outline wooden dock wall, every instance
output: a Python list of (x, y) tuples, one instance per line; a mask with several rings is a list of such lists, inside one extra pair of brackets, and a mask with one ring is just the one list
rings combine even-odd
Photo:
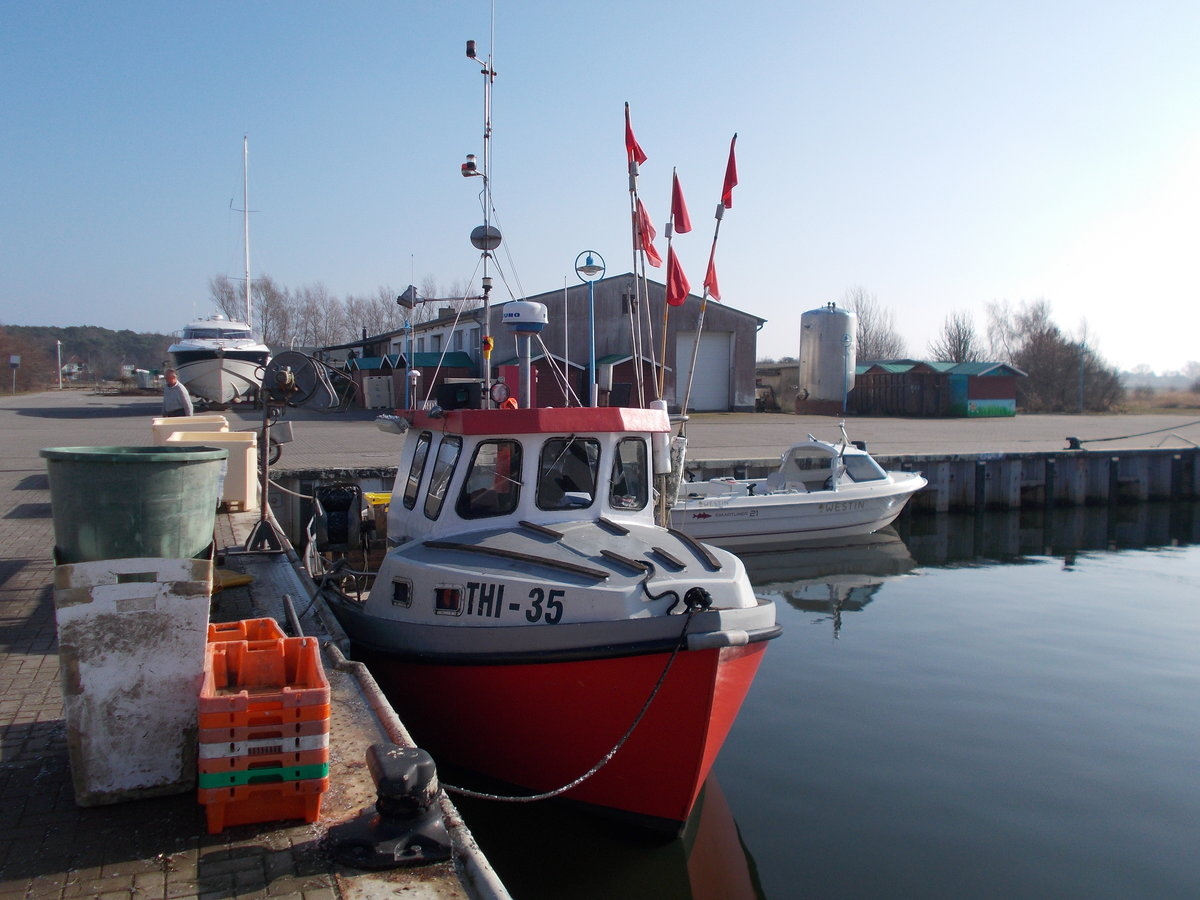
[[(930, 483), (909, 502), (913, 510), (937, 512), (1084, 505), (1178, 499), (1200, 499), (1200, 448), (1108, 451), (1076, 450), (1024, 452), (1019, 453), (875, 455), (876, 460), (886, 469), (921, 472)], [(717, 477), (761, 477), (778, 466), (778, 457), (750, 460), (689, 460), (688, 469), (696, 480)]]
[[(921, 472), (929, 482), (908, 504), (913, 513), (1014, 509), (1200, 499), (1200, 448), (1127, 450), (1106, 452), (1070, 450), (1014, 453), (878, 455), (874, 457), (885, 469)], [(365, 491), (389, 491), (396, 476), (396, 467), (365, 467), (277, 472), (274, 480), (287, 491), (271, 490), (268, 497), (273, 513), (293, 542), (303, 542), (303, 525), (311, 513), (311, 504), (297, 495), (311, 495), (317, 485), (339, 482), (356, 482)], [(778, 457), (747, 460), (719, 459), (690, 459), (686, 467), (695, 480), (719, 477), (763, 477), (778, 466)]]

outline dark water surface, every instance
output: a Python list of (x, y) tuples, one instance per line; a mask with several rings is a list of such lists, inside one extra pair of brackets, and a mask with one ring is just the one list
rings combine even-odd
[(476, 837), (515, 897), (730, 898), (990, 897), (1200, 898), (1200, 506), (1188, 504), (954, 517), (912, 516), (873, 540), (852, 546), (745, 558), (759, 592), (776, 598), (785, 632), (771, 647), (684, 838), (666, 845), (643, 844), (562, 806), (459, 803)]

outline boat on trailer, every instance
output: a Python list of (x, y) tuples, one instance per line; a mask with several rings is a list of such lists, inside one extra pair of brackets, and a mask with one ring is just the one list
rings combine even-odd
[(677, 501), (671, 509), (671, 526), (696, 538), (732, 550), (749, 551), (873, 533), (893, 523), (911, 497), (928, 483), (919, 472), (885, 471), (862, 446), (851, 445), (842, 428), (842, 441), (836, 445), (810, 436), (784, 450), (778, 468), (765, 477), (752, 479), (721, 478), (681, 483)]
[(270, 355), (269, 348), (256, 337), (248, 324), (231, 320), (218, 314), (189, 322), (182, 331), (180, 338), (168, 348), (168, 354), (180, 380), (192, 395), (204, 401), (212, 408), (223, 408), (234, 402), (244, 402), (256, 399)]

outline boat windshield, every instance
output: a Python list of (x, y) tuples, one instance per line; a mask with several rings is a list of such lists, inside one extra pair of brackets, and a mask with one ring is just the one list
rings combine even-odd
[(189, 328), (184, 331), (182, 338), (196, 340), (231, 340), (250, 339), (251, 335), (248, 329), (216, 328)]
[(846, 473), (853, 482), (861, 482), (887, 479), (887, 474), (872, 457), (865, 455), (852, 455), (848, 454), (843, 457)]
[(432, 438), (431, 432), (425, 431), (418, 438), (403, 495), (403, 505), (408, 509), (414, 508), (419, 488)]
[(449, 484), (462, 449), (462, 439), (456, 436), (443, 436), (437, 451), (424, 506), (425, 515), (431, 519), (436, 519), (441, 511)]
[(462, 518), (478, 518), (509, 514), (516, 509), (520, 497), (522, 453), (521, 444), (513, 439), (482, 441), (477, 447), (456, 504), (456, 511)]
[(544, 510), (554, 510), (591, 507), (595, 498), (600, 449), (599, 441), (589, 438), (580, 438), (573, 436), (548, 439), (543, 446), (539, 461), (536, 497), (537, 507)]
[(645, 439), (640, 438), (625, 438), (618, 444), (613, 463), (610, 491), (610, 507), (621, 510), (639, 510), (645, 508), (648, 501), (647, 476), (647, 451)]

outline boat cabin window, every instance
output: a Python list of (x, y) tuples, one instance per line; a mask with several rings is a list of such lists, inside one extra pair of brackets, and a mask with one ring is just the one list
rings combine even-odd
[(425, 516), (435, 520), (439, 515), (444, 502), (447, 490), (462, 448), (462, 439), (456, 436), (443, 436), (437, 451), (424, 505)]
[(226, 340), (241, 339), (246, 339), (250, 336), (247, 331), (243, 330), (216, 328), (194, 328), (186, 329), (183, 335), (184, 339)]
[(536, 499), (537, 506), (544, 510), (588, 508), (594, 503), (600, 454), (600, 446), (597, 439), (570, 437), (548, 439), (543, 446), (539, 460)]
[(508, 514), (516, 509), (520, 497), (522, 452), (521, 444), (513, 440), (486, 440), (478, 445), (456, 504), (456, 511), (462, 518), (478, 518)]
[(871, 456), (848, 455), (843, 457), (846, 474), (855, 482), (861, 482), (887, 479), (887, 474)]
[(645, 440), (641, 438), (625, 438), (617, 445), (610, 485), (610, 506), (615, 509), (624, 510), (639, 510), (645, 508), (648, 501), (647, 476), (647, 462), (648, 454)]
[(823, 489), (832, 489), (834, 480), (832, 465), (834, 458), (824, 453), (813, 454), (800, 451), (793, 454), (785, 466), (784, 483), (801, 482), (806, 490), (811, 491)]
[(420, 484), (432, 439), (431, 432), (425, 431), (418, 438), (403, 494), (403, 505), (408, 509), (414, 508)]

